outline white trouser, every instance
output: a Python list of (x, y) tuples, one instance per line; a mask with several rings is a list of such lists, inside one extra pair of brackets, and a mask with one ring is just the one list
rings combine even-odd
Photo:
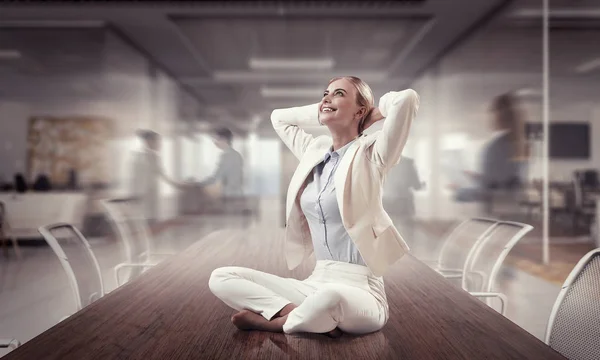
[(313, 333), (326, 333), (338, 327), (344, 332), (358, 334), (370, 333), (381, 329), (387, 321), (389, 312), (382, 278), (374, 276), (366, 266), (326, 260), (319, 260), (312, 274), (304, 281), (291, 278), (284, 278), (252, 269), (240, 267), (225, 267), (214, 270), (209, 281), (210, 290), (226, 304), (237, 311), (245, 309), (261, 314), (265, 319), (270, 320), (285, 306), (292, 303), (298, 307), (290, 312), (283, 328), (284, 333), (308, 332)]

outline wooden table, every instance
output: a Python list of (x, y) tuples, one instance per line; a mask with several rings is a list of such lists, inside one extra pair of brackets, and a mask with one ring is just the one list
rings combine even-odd
[(178, 255), (154, 268), (40, 335), (6, 356), (6, 360), (23, 359), (260, 359), (300, 358), (311, 359), (565, 359), (533, 336), (460, 289), (455, 287), (414, 257), (407, 255), (392, 267), (385, 279), (391, 317), (382, 331), (358, 337), (346, 335), (336, 340), (317, 334), (292, 335), (239, 331), (229, 322), (233, 312), (210, 293), (207, 284), (211, 272), (214, 268), (225, 265), (249, 266), (283, 276), (306, 277), (314, 262), (290, 272), (286, 269), (282, 253), (282, 230), (254, 230), (227, 230), (211, 234)]

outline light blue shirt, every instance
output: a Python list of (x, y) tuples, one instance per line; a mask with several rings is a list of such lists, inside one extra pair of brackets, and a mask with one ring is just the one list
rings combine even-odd
[(336, 151), (331, 150), (324, 156), (324, 160), (313, 169), (312, 177), (301, 196), (300, 201), (301, 208), (308, 222), (314, 248), (316, 260), (331, 260), (362, 265), (366, 266), (357, 248), (344, 227), (337, 201), (334, 179), (335, 173), (342, 158), (351, 144), (357, 140), (354, 140)]

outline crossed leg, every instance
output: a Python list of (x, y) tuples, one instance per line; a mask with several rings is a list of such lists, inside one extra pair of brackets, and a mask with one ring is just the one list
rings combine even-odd
[(375, 299), (365, 290), (346, 285), (330, 284), (324, 285), (285, 278), (251, 269), (239, 267), (225, 267), (214, 270), (208, 283), (211, 291), (227, 305), (238, 311), (231, 319), (234, 325), (243, 330), (256, 330), (291, 333), (298, 332), (324, 333), (333, 337), (341, 336), (342, 331), (361, 333), (376, 331), (383, 326), (385, 320)]
[(231, 319), (234, 325), (243, 330), (257, 330), (277, 332), (282, 332), (283, 326), (289, 313), (304, 301), (307, 296), (316, 291), (316, 287), (307, 284), (299, 280), (290, 278), (284, 278), (252, 269), (239, 267), (223, 267), (213, 271), (209, 281), (209, 286), (212, 292), (226, 304), (232, 308), (239, 311)]

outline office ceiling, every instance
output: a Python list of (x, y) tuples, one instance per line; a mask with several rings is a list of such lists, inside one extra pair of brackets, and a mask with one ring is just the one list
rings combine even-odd
[[(472, 29), (508, 2), (503, 0), (431, 0), (415, 1), (309, 1), (155, 2), (151, 4), (140, 2), (60, 2), (45, 4), (30, 1), (21, 5), (16, 2), (0, 5), (0, 45), (14, 47), (35, 46), (45, 61), (7, 65), (0, 62), (0, 75), (34, 73), (41, 89), (60, 71), (71, 71), (81, 78), (91, 78), (101, 68), (98, 43), (100, 34), (92, 29), (98, 21), (104, 23), (166, 70), (201, 104), (193, 118), (212, 121), (216, 118), (226, 118), (229, 123), (237, 124), (238, 131), (246, 131), (268, 114), (273, 107), (316, 102), (328, 79), (336, 75), (353, 74), (361, 76), (371, 84), (377, 96), (387, 91), (405, 87), (424, 70)], [(263, 58), (321, 59), (326, 65), (295, 70), (283, 69), (253, 69), (249, 61)], [(11, 36), (10, 32), (34, 27), (36, 36), (21, 32), (19, 37)], [(56, 35), (45, 40), (39, 34), (42, 28)], [(7, 89), (0, 88), (0, 95), (8, 96)], [(299, 90), (286, 95), (288, 88)], [(13, 82), (12, 91), (17, 92)]]
[[(441, 62), (438, 73), (452, 86), (459, 86), (469, 89), (468, 101), (484, 109), (493, 97), (507, 91), (518, 91), (526, 101), (541, 104), (543, 83), (543, 27), (541, 2), (534, 0), (525, 0), (514, 3), (501, 14), (471, 37), (469, 41), (458, 47)], [(563, 109), (571, 109), (574, 105), (588, 109), (597, 104), (597, 95), (600, 88), (600, 49), (597, 45), (600, 37), (600, 9), (592, 6), (595, 1), (587, 0), (563, 1), (551, 1), (549, 16), (549, 90), (551, 115), (563, 116)], [(541, 114), (534, 114), (535, 119), (539, 120)], [(465, 103), (461, 103), (457, 105), (465, 108)]]
[[(147, 6), (140, 2), (94, 2), (41, 5), (37, 2), (0, 4), (0, 49), (17, 49), (26, 55), (18, 61), (0, 58), (0, 98), (24, 99), (123, 97), (116, 87), (104, 87), (98, 80), (107, 70), (122, 74), (135, 69), (138, 52), (150, 58), (184, 87), (179, 97), (184, 119), (204, 122), (222, 121), (242, 133), (257, 127), (269, 130), (268, 115), (272, 108), (317, 102), (328, 79), (336, 75), (354, 74), (369, 81), (377, 97), (386, 91), (406, 87), (441, 58), (438, 76), (450, 80), (449, 85), (481, 90), (470, 93), (469, 102), (483, 105), (497, 92), (522, 88), (534, 99), (540, 97), (542, 76), (542, 32), (541, 3), (537, 0), (510, 1), (494, 0), (428, 0), (359, 2), (349, 1), (245, 1), (188, 3), (159, 1)], [(576, 72), (577, 68), (600, 57), (600, 51), (594, 46), (600, 30), (600, 9), (593, 7), (595, 0), (553, 0), (551, 4), (551, 81), (554, 104), (593, 101), (600, 83), (600, 71)], [(320, 59), (320, 65), (303, 69), (255, 69), (251, 59), (301, 59)], [(137, 50), (116, 46), (106, 53), (106, 28)]]

